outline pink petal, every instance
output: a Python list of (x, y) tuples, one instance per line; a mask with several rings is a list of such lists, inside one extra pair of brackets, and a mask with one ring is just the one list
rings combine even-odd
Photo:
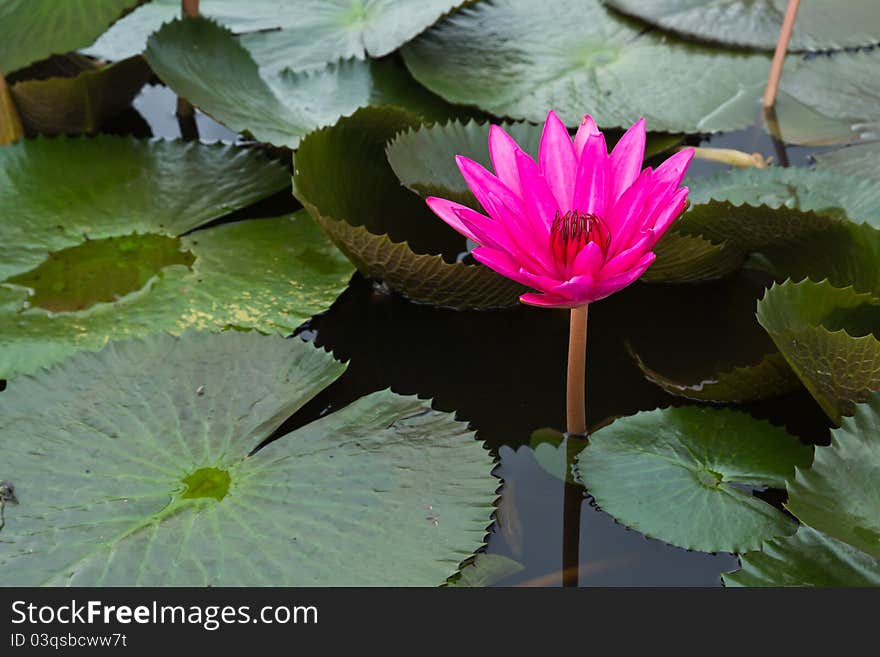
[(542, 172), (556, 200), (557, 206), (563, 213), (571, 210), (578, 164), (571, 138), (565, 126), (552, 109), (548, 114), (543, 131), (539, 151), (539, 159)]
[(480, 164), (464, 156), (456, 155), (456, 161), (461, 172), (472, 192), (484, 209), (491, 212), (489, 194), (493, 193), (513, 208), (521, 211), (522, 205), (519, 196), (513, 192), (500, 180), (489, 172)]
[(585, 115), (581, 122), (574, 139), (574, 145), (576, 156), (580, 159), (584, 147), (590, 136), (601, 134), (597, 127), (595, 122), (590, 115)]
[(653, 252), (649, 252), (644, 255), (633, 268), (613, 277), (600, 281), (594, 289), (593, 301), (601, 299), (629, 285), (637, 280), (653, 262), (656, 256)]
[(657, 184), (666, 184), (674, 187), (678, 187), (685, 175), (692, 159), (694, 155), (694, 149), (686, 149), (676, 153), (663, 162), (654, 172), (654, 179)]
[(607, 148), (604, 137), (600, 132), (589, 137), (582, 150), (578, 166), (572, 208), (584, 213), (590, 213), (600, 216), (604, 216), (607, 202), (608, 162)]
[(646, 168), (633, 185), (628, 188), (618, 200), (611, 205), (610, 209), (606, 214), (606, 221), (611, 234), (611, 240), (608, 256), (611, 257), (629, 248), (634, 238), (641, 230), (645, 221), (644, 207), (651, 191), (653, 191), (652, 175), (651, 168)]
[(427, 197), (426, 202), (430, 209), (455, 230), (469, 239), (475, 242), (480, 242), (470, 229), (464, 225), (457, 215), (455, 210), (468, 209), (466, 206), (444, 199), (436, 197)]
[(663, 208), (654, 221), (652, 232), (654, 237), (651, 247), (663, 235), (684, 210), (687, 202), (688, 188), (685, 187), (678, 190), (669, 203)]
[(546, 181), (544, 176), (538, 166), (530, 156), (520, 150), (515, 153), (520, 178), (523, 197), (522, 203), (526, 206), (526, 210), (531, 212), (541, 220), (546, 227), (548, 233), (558, 210), (557, 202)]
[(513, 138), (498, 125), (491, 125), (488, 142), (491, 160), (497, 177), (514, 193), (521, 196), (520, 180), (514, 153), (519, 147)]
[(533, 249), (528, 246), (524, 246), (517, 238), (522, 236), (516, 232), (516, 226), (507, 224), (493, 209), (494, 220), (489, 218), (468, 208), (464, 207), (455, 210), (456, 215), (465, 227), (471, 231), (475, 237), (474, 241), (481, 245), (505, 252), (521, 266), (547, 273), (547, 269), (542, 262), (537, 259)]
[(623, 193), (628, 188), (636, 181), (642, 168), (644, 156), (646, 136), (645, 121), (643, 117), (633, 125), (621, 138), (610, 153), (611, 191), (611, 201), (618, 199)]
[(520, 263), (508, 253), (484, 246), (480, 246), (473, 250), (472, 254), (477, 261), (504, 276), (524, 285), (537, 288), (545, 287), (549, 288), (558, 285), (559, 281), (553, 278), (530, 272), (522, 268)]
[(631, 269), (657, 241), (652, 230), (641, 234), (639, 238), (634, 244), (611, 259), (601, 268), (601, 275), (603, 279), (608, 279), (620, 274), (625, 271)]
[(549, 294), (527, 293), (519, 297), (520, 302), (532, 306), (548, 308), (554, 307), (561, 308), (570, 308), (580, 304), (576, 304), (565, 298)]
[(534, 263), (534, 269), (546, 273), (555, 272), (555, 263), (553, 253), (550, 247), (549, 230), (542, 220), (534, 215), (515, 211), (502, 202), (497, 195), (490, 193), (489, 198), (491, 216), (504, 227), (512, 242), (516, 244), (524, 258)]
[(575, 275), (589, 275), (593, 276), (602, 266), (605, 256), (597, 243), (593, 242), (589, 242), (576, 257), (572, 265), (572, 273)]

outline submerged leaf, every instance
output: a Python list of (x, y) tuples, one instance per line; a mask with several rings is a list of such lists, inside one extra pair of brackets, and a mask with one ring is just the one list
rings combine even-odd
[(799, 378), (833, 421), (840, 424), (842, 416), (852, 414), (856, 402), (864, 401), (872, 390), (880, 390), (880, 343), (871, 332), (880, 324), (880, 300), (869, 293), (859, 293), (851, 287), (839, 288), (826, 281), (818, 283), (805, 279), (797, 283), (790, 281), (772, 286), (758, 304), (757, 317)]
[(294, 194), (364, 275), (384, 281), (393, 289), (416, 301), (451, 307), (489, 307), (515, 304), (525, 288), (480, 265), (470, 265), (453, 261), (456, 255), (464, 250), (464, 239), (433, 214), (422, 200), (401, 186), (385, 156), (386, 144), (398, 133), (418, 124), (416, 117), (402, 110), (391, 108), (366, 108), (328, 128), (312, 133), (302, 143), (295, 157)]
[(782, 513), (752, 494), (752, 489), (768, 486), (782, 488), (794, 472), (795, 466), (809, 463), (811, 451), (783, 430), (739, 412), (697, 407), (680, 407), (643, 412), (616, 421), (591, 435), (588, 445), (578, 458), (575, 471), (598, 505), (620, 522), (645, 534), (684, 548), (713, 552), (717, 551), (738, 552), (759, 547), (763, 540), (793, 533), (797, 526)]
[(139, 142), (124, 138), (104, 136), (97, 138), (27, 140), (0, 150), (0, 215), (8, 218), (0, 227), (0, 379), (34, 371), (80, 349), (100, 349), (108, 339), (165, 330), (177, 333), (191, 327), (214, 330), (236, 327), (288, 334), (308, 317), (327, 308), (346, 285), (353, 269), (305, 214), (239, 222), (191, 232), (198, 227), (288, 186), (286, 169), (241, 148), (172, 142)]
[(340, 375), (345, 368), (330, 355), (302, 341), (242, 332), (215, 334), (189, 332), (178, 338), (158, 334), (144, 339), (112, 343), (101, 352), (79, 354), (48, 371), (14, 380), (0, 398), (0, 478), (14, 480), (20, 505), (6, 509), (6, 525), (0, 532), (0, 582), (6, 586), (66, 585), (81, 586), (427, 586), (443, 584), (484, 542), (498, 485), (490, 455), (451, 414), (434, 411), (426, 401), (382, 391), (363, 397), (254, 451), (281, 423)]

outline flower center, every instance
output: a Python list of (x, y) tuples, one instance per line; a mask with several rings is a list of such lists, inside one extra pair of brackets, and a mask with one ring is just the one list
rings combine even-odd
[(552, 224), (550, 236), (551, 246), (556, 262), (564, 267), (568, 268), (573, 264), (576, 257), (589, 242), (597, 243), (604, 257), (606, 256), (611, 239), (610, 231), (604, 221), (596, 215), (588, 213), (584, 214), (576, 211), (570, 211), (564, 214), (557, 213)]

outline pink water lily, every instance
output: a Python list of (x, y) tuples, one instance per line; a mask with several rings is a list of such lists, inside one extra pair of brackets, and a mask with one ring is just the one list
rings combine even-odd
[(604, 136), (589, 115), (585, 116), (573, 140), (553, 110), (547, 115), (536, 163), (499, 125), (491, 126), (488, 145), (495, 175), (473, 160), (460, 155), (456, 158), (460, 171), (486, 214), (448, 200), (430, 196), (426, 201), (433, 211), (453, 228), (479, 245), (473, 252), (474, 258), (493, 270), (539, 292), (523, 294), (520, 301), (535, 306), (575, 308), (606, 297), (637, 280), (656, 258), (652, 248), (686, 206), (688, 188), (679, 187), (694, 153), (690, 148), (676, 153), (655, 169), (642, 169), (646, 136), (644, 118), (633, 125), (608, 154)]

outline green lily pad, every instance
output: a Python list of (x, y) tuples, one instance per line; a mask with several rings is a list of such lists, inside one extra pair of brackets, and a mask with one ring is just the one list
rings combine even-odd
[(757, 206), (765, 205), (771, 208), (783, 207), (795, 210), (808, 211), (835, 216), (843, 215), (854, 221), (866, 221), (880, 228), (880, 183), (831, 171), (819, 171), (802, 167), (772, 167), (762, 169), (753, 168), (733, 170), (712, 176), (688, 179), (690, 203), (694, 206), (706, 204), (712, 200), (728, 202), (736, 206), (744, 205)]
[(101, 68), (85, 71), (73, 77), (53, 77), (46, 79), (21, 81), (11, 86), (11, 93), (20, 112), (25, 130), (31, 134), (66, 134), (93, 133), (108, 119), (127, 107), (153, 74), (143, 58), (138, 56)]
[(725, 586), (763, 587), (797, 586), (802, 587), (880, 587), (880, 562), (853, 547), (802, 524), (794, 535), (766, 542), (761, 551), (748, 552), (740, 557), (741, 567), (739, 571), (723, 574)]
[(218, 334), (188, 332), (178, 339), (162, 334), (111, 344), (101, 352), (79, 354), (48, 371), (15, 380), (0, 397), (0, 476), (14, 483), (19, 505), (6, 508), (6, 524), (0, 533), (0, 582), (6, 586), (64, 585), (83, 586), (441, 586), (484, 543), (498, 484), (489, 453), (452, 414), (433, 411), (428, 402), (381, 390), (258, 448), (282, 422), (340, 375), (345, 368), (329, 354), (299, 340), (237, 332)]
[[(661, 28), (684, 36), (733, 46), (771, 50), (775, 50), (787, 3), (774, 0), (654, 0), (602, 0), (611, 8)], [(865, 47), (880, 44), (880, 17), (872, 0), (839, 0), (833, 3), (805, 2), (799, 9), (788, 48), (789, 52)]]
[[(278, 70), (287, 67), (297, 70), (322, 66), (327, 63), (349, 58), (381, 57), (392, 52), (459, 5), (464, 0), (300, 0), (295, 3), (284, 4), (273, 0), (251, 0), (244, 8), (239, 0), (202, 0), (200, 13), (237, 33), (243, 33), (241, 41), (263, 67)], [(153, 0), (120, 21), (97, 40), (86, 52), (105, 59), (117, 60), (142, 52), (150, 34), (180, 15), (180, 0)]]
[[(465, 7), (402, 48), (406, 64), (417, 80), (450, 102), (475, 105), (496, 115), (542, 122), (549, 107), (553, 107), (567, 125), (576, 126), (587, 111), (604, 127), (627, 127), (644, 115), (651, 130), (688, 133), (728, 131), (749, 127), (757, 117), (771, 59), (767, 54), (715, 48), (690, 43), (662, 33), (644, 30), (644, 25), (611, 12), (597, 0), (547, 0), (536, 13), (533, 0), (502, 0)], [(791, 143), (837, 143), (855, 140), (873, 131), (872, 125), (880, 119), (880, 84), (875, 73), (880, 54), (872, 51), (788, 61), (782, 78), (776, 111), (784, 139)]]
[(97, 138), (27, 140), (0, 150), (0, 214), (8, 218), (0, 226), (0, 379), (32, 372), (78, 350), (101, 348), (109, 339), (164, 330), (178, 333), (190, 327), (217, 330), (235, 327), (287, 334), (311, 315), (325, 310), (345, 286), (353, 270), (303, 211), (292, 216), (238, 222), (190, 232), (289, 185), (286, 169), (241, 148), (172, 142), (139, 142), (124, 138), (104, 136)]
[(350, 59), (332, 63), (318, 70), (298, 73), (288, 69), (277, 72), (261, 71), (252, 57), (227, 28), (205, 19), (174, 20), (150, 37), (145, 56), (155, 72), (171, 89), (232, 130), (249, 133), (258, 140), (281, 146), (296, 147), (302, 137), (319, 127), (326, 126), (364, 106), (375, 105), (393, 105), (411, 108), (430, 119), (445, 117), (455, 112), (449, 105), (415, 83), (403, 67), (391, 59), (379, 61)]
[(465, 240), (430, 211), (425, 202), (401, 186), (385, 156), (386, 144), (397, 134), (418, 125), (418, 119), (410, 113), (394, 108), (365, 108), (327, 128), (313, 133), (304, 139), (295, 157), (294, 194), (337, 245), (365, 276), (384, 281), (387, 285), (416, 301), (458, 308), (490, 307), (516, 304), (525, 288), (480, 265), (469, 265), (454, 261), (457, 254), (464, 251)]
[(768, 542), (761, 551), (743, 554), (740, 571), (725, 575), (725, 583), (747, 586), (880, 586), (880, 496), (876, 485), (880, 464), (880, 393), (868, 395), (867, 402), (854, 406), (853, 417), (843, 418), (840, 428), (832, 430), (831, 446), (817, 447), (812, 467), (798, 467), (794, 478), (787, 483), (789, 498), (787, 507), (804, 523), (796, 535), (788, 539)]
[(869, 178), (875, 181), (880, 181), (880, 142), (874, 142), (852, 145), (833, 151), (821, 153), (814, 156), (818, 168), (831, 170), (845, 175)]
[(140, 4), (144, 0), (93, 0), (87, 3), (79, 2), (58, 2), (54, 0), (5, 0), (0, 8), (0, 72), (8, 74), (51, 55), (68, 52), (88, 45), (126, 12)]
[(598, 505), (620, 522), (645, 534), (684, 548), (713, 552), (717, 551), (738, 552), (759, 547), (764, 540), (793, 533), (797, 525), (782, 513), (753, 495), (748, 487), (782, 487), (793, 474), (795, 466), (809, 464), (811, 451), (783, 430), (739, 412), (697, 407), (680, 407), (643, 412), (617, 421), (591, 435), (589, 444), (577, 459), (576, 472)]
[(843, 416), (852, 414), (855, 403), (866, 400), (870, 391), (880, 389), (880, 344), (872, 332), (880, 319), (880, 300), (869, 293), (859, 293), (851, 287), (839, 288), (826, 281), (818, 283), (805, 279), (797, 283), (790, 281), (772, 286), (758, 303), (757, 317), (797, 375), (832, 420), (839, 424)]
[(637, 364), (647, 379), (664, 389), (668, 393), (689, 399), (701, 401), (743, 403), (775, 397), (796, 390), (800, 385), (799, 380), (788, 365), (783, 356), (778, 352), (765, 355), (759, 362), (753, 365), (737, 366), (700, 381), (685, 383), (671, 378), (647, 366), (637, 354), (633, 354)]
[(523, 571), (525, 566), (511, 558), (498, 554), (478, 553), (473, 562), (463, 567), (461, 571), (447, 582), (448, 587), (489, 587), (502, 580)]
[(794, 478), (789, 484), (789, 500), (786, 507), (802, 522), (869, 555), (874, 559), (880, 559), (880, 488), (877, 484), (880, 467), (880, 394), (871, 394), (866, 402), (855, 406), (852, 417), (843, 418), (840, 428), (832, 431), (831, 447), (817, 447), (812, 467), (798, 469)]

